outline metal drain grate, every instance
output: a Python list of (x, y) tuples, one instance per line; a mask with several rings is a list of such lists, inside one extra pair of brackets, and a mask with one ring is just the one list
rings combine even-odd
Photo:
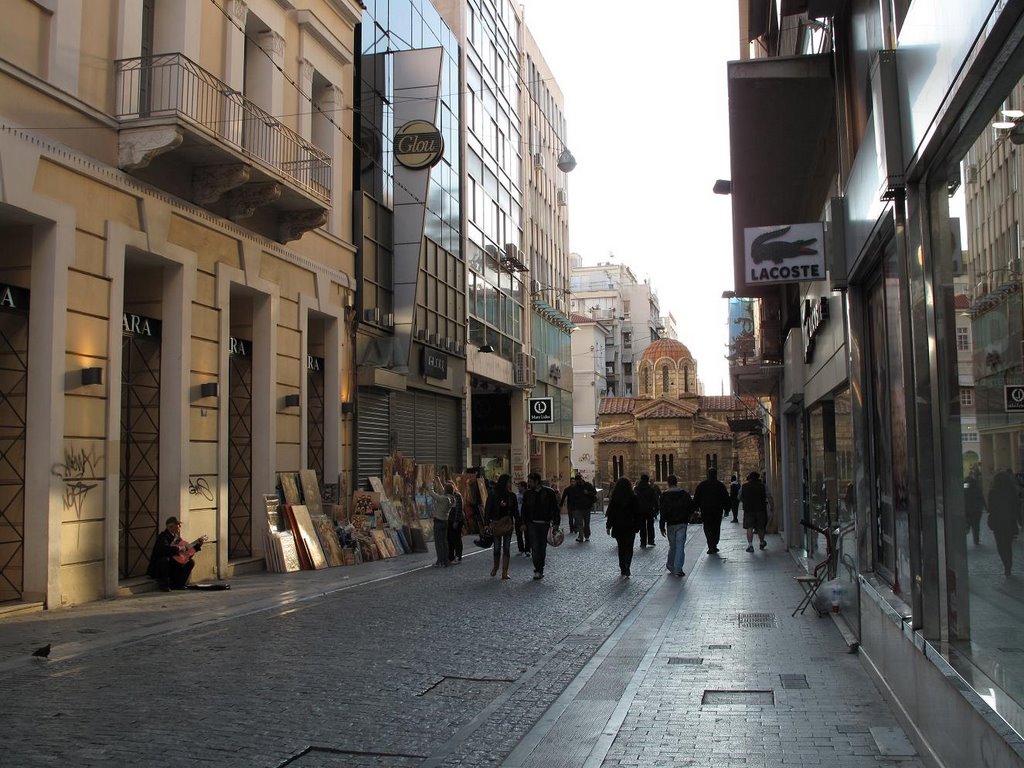
[(740, 628), (775, 628), (777, 625), (777, 619), (775, 613), (748, 612), (748, 613), (738, 613), (738, 624)]
[(787, 689), (809, 689), (809, 685), (805, 675), (801, 674), (781, 674), (779, 675), (781, 682), (782, 688)]
[(375, 766), (387, 765), (396, 768), (414, 768), (429, 756), (425, 755), (380, 751), (349, 750), (320, 746), (310, 746), (280, 764), (278, 768), (289, 766), (296, 768), (371, 768)]
[(484, 678), (445, 676), (415, 695), (419, 697), (426, 696), (444, 696), (458, 699), (463, 697), (481, 695), (494, 697), (510, 683), (515, 681), (510, 679)]
[(733, 646), (730, 644), (711, 644), (706, 647), (710, 650), (730, 650)]
[(721, 704), (730, 705), (762, 705), (775, 706), (774, 692), (770, 690), (704, 690), (701, 703), (711, 705)]
[(703, 663), (703, 658), (699, 657), (670, 657), (668, 660), (668, 664), (699, 665)]

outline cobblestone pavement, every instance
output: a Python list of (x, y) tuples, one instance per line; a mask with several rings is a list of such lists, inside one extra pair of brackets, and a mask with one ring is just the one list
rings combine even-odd
[[(736, 526), (725, 525), (721, 556), (705, 556), (700, 532), (691, 533), (685, 580), (665, 572), (665, 543), (635, 554), (632, 579), (619, 578), (614, 543), (598, 528), (588, 545), (572, 541), (550, 552), (544, 581), (532, 581), (529, 559), (512, 556), (512, 581), (488, 578), (491, 556), (467, 542), (464, 562), (448, 569), (430, 569), (431, 553), (311, 573), (243, 576), (225, 593), (156, 593), (51, 612), (8, 615), (0, 619), (0, 721), (5, 724), (0, 766), (284, 766), (338, 768), (342, 766), (651, 765), (839, 766), (922, 765), (916, 758), (880, 754), (903, 734), (831, 621), (808, 615), (789, 618), (801, 592), (791, 578), (798, 568), (773, 536), (767, 551), (745, 554)], [(771, 626), (739, 627), (742, 612), (771, 612)], [(807, 688), (782, 687), (788, 675), (805, 675)], [(52, 642), (50, 660), (32, 659), (32, 649)], [(705, 691), (715, 690), (723, 703), (709, 703)]]

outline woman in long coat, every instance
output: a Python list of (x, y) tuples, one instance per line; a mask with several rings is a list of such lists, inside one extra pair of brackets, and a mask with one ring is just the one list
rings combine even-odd
[(623, 477), (617, 481), (611, 493), (606, 512), (606, 530), (617, 540), (619, 565), (622, 577), (629, 577), (635, 537), (640, 528), (641, 520), (636, 495), (628, 478)]
[(1018, 482), (1012, 473), (1006, 468), (996, 473), (993, 479), (988, 498), (988, 526), (993, 532), (998, 553), (1003, 563), (1005, 576), (1010, 576), (1012, 564), (1012, 542), (1018, 531), (1021, 507)]

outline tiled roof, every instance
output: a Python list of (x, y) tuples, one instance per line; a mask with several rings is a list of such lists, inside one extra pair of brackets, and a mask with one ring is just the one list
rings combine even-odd
[(644, 351), (641, 360), (646, 360), (655, 361), (659, 359), (667, 357), (676, 361), (679, 361), (687, 358), (692, 359), (692, 355), (686, 346), (677, 340), (673, 339), (658, 339), (647, 346)]
[(717, 411), (735, 411), (745, 406), (748, 409), (752, 410), (756, 409), (757, 403), (756, 399), (745, 397), (739, 397), (732, 395), (725, 395), (723, 396), (701, 396), (699, 402), (702, 410)]
[(596, 322), (594, 318), (585, 314), (576, 312), (572, 312), (569, 317), (572, 322), (577, 325), (592, 324)]
[(601, 415), (607, 415), (628, 414), (633, 412), (635, 401), (634, 397), (617, 396), (615, 397), (605, 397), (601, 400), (598, 413)]
[(971, 302), (968, 296), (964, 294), (956, 294), (954, 297), (954, 305), (956, 310), (965, 310), (970, 308)]
[(604, 438), (597, 437), (597, 442), (602, 444), (619, 443), (635, 443), (636, 439), (626, 435), (615, 435)]
[(664, 418), (687, 418), (693, 415), (685, 409), (684, 409), (667, 402), (662, 402), (657, 405), (638, 414), (638, 418), (649, 418), (653, 419)]

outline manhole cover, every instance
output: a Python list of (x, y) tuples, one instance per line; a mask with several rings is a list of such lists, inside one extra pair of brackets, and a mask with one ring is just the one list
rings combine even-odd
[(701, 704), (754, 705), (764, 705), (775, 706), (774, 692), (770, 690), (704, 690)]
[(730, 644), (711, 644), (706, 647), (710, 650), (730, 650), (733, 646)]
[(703, 663), (703, 658), (699, 657), (670, 657), (668, 660), (668, 664), (699, 665)]
[(780, 674), (780, 677), (782, 688), (787, 689), (810, 689), (805, 675), (801, 674)]
[(748, 612), (748, 613), (738, 613), (738, 624), (740, 628), (773, 628), (777, 626), (776, 614), (772, 613)]

